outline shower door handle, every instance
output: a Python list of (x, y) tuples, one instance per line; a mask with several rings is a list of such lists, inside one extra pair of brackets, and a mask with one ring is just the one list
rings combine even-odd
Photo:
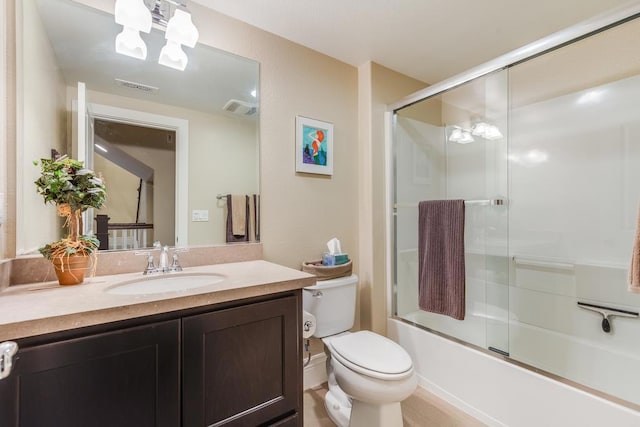
[(13, 359), (18, 350), (18, 346), (17, 343), (11, 341), (8, 341), (0, 343), (0, 380), (5, 378), (9, 376), (11, 372), (13, 364)]

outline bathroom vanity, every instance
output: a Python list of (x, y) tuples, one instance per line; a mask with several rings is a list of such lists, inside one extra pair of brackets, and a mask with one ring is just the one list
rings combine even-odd
[[(99, 282), (71, 288), (42, 288), (29, 284), (19, 291), (9, 290), (0, 300), (10, 313), (0, 314), (0, 340), (14, 339), (20, 346), (11, 374), (0, 382), (0, 426), (136, 426), (256, 426), (261, 425), (302, 426), (302, 362), (300, 328), (301, 288), (315, 282), (314, 276), (262, 261), (249, 261), (194, 268), (196, 272), (214, 272), (225, 278), (214, 285), (185, 291), (130, 296), (108, 294), (115, 284), (136, 275), (122, 275), (100, 278)], [(53, 329), (44, 333), (28, 335), (29, 323), (34, 331)], [(63, 305), (71, 306), (74, 299), (77, 308), (64, 313)], [(37, 313), (58, 312), (49, 318)], [(25, 306), (30, 299), (32, 310)], [(20, 314), (21, 309), (32, 312)]]

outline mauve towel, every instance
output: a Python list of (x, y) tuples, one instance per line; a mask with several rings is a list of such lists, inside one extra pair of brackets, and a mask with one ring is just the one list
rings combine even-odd
[(419, 307), (423, 310), (449, 316), (463, 321), (465, 315), (465, 281), (464, 236), (464, 200), (436, 200), (419, 202), (419, 215), (418, 261), (419, 267), (418, 285), (419, 293)]
[(253, 199), (255, 206), (255, 219), (256, 241), (260, 241), (260, 196), (256, 194), (253, 195)]
[(256, 241), (256, 230), (255, 226), (256, 224), (255, 207), (254, 198), (251, 194), (247, 196), (248, 206), (248, 219), (247, 223), (248, 241)]

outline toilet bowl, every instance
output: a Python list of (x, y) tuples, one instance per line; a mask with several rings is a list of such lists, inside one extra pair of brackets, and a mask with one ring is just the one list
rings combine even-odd
[(347, 332), (353, 325), (355, 310), (355, 296), (357, 276), (352, 276), (319, 282), (314, 286), (306, 288), (303, 297), (304, 309), (316, 317), (316, 329), (315, 336), (322, 339), (329, 353), (327, 365), (329, 392), (325, 395), (325, 405), (330, 418), (340, 427), (403, 427), (400, 402), (412, 394), (418, 385), (411, 358), (405, 350), (392, 340), (369, 331)]
[[(352, 333), (343, 334), (334, 339), (325, 339), (325, 344), (330, 352), (331, 358), (330, 363), (337, 385), (351, 400), (350, 422), (344, 426), (390, 427), (403, 426), (400, 402), (410, 396), (417, 387), (417, 380), (410, 357), (404, 349), (389, 339), (369, 331), (360, 331)], [(329, 413), (335, 412), (335, 404), (331, 408), (327, 407)]]

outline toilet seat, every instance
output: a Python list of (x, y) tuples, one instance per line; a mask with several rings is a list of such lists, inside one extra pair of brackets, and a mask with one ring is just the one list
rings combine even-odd
[(400, 380), (413, 375), (413, 368), (411, 358), (403, 348), (393, 341), (387, 338), (369, 331), (360, 331), (339, 336), (327, 342), (333, 356), (346, 367), (356, 372), (373, 378), (385, 380)]

